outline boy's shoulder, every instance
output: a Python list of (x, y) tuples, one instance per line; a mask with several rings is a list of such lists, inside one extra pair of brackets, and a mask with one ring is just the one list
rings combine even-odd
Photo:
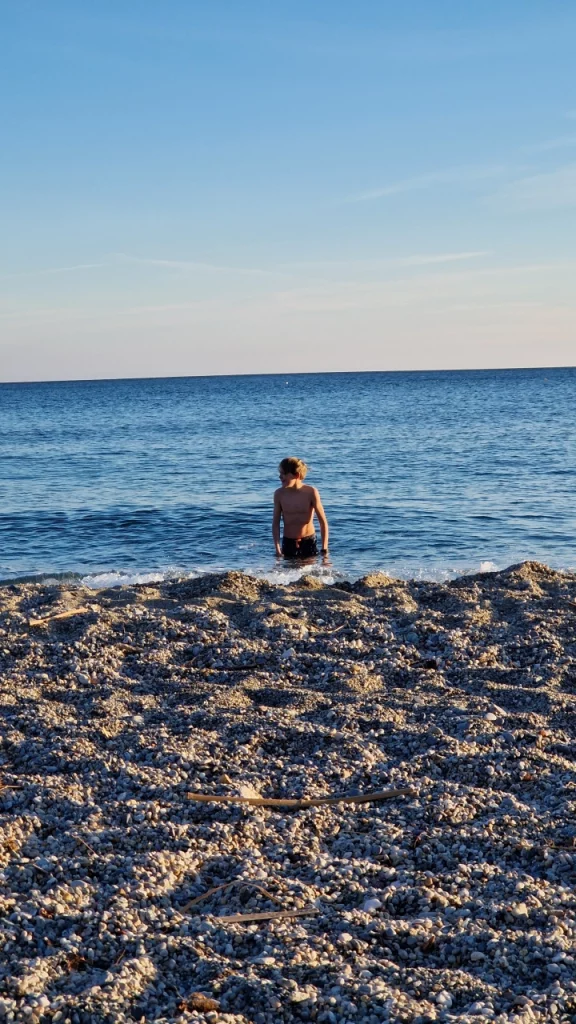
[[(303, 494), (308, 497), (312, 497), (319, 493), (316, 488), (310, 485), (306, 484), (302, 484), (302, 486), (298, 489), (297, 493)], [(286, 488), (279, 486), (274, 492), (274, 499), (280, 499), (286, 491)]]
[(300, 489), (300, 493), (307, 499), (311, 501), (315, 501), (319, 495), (317, 489), (311, 485), (303, 484)]

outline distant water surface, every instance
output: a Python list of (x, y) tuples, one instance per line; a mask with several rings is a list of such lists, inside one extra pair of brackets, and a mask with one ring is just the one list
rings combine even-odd
[(0, 385), (0, 576), (5, 579), (28, 575), (77, 574), (98, 585), (165, 574), (237, 568), (285, 580), (296, 574), (274, 560), (270, 532), (272, 492), (277, 485), (277, 462), (286, 454), (297, 454), (311, 465), (308, 481), (320, 488), (332, 530), (331, 567), (318, 570), (332, 577), (354, 577), (377, 568), (396, 575), (443, 578), (466, 571), (501, 567), (530, 557), (560, 568), (576, 567), (576, 368), (537, 370), (314, 374), (184, 378)]

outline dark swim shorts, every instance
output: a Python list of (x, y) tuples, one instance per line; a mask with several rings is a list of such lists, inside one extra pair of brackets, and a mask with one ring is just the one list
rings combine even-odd
[(305, 559), (317, 557), (318, 552), (316, 535), (312, 535), (297, 539), (283, 537), (282, 544), (282, 553), (285, 558), (296, 559)]

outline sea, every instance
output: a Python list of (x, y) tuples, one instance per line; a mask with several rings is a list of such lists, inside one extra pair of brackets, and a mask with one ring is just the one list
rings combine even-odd
[[(560, 569), (576, 569), (576, 368), (421, 372), (379, 372), (195, 377), (0, 384), (0, 579), (68, 579), (99, 587), (237, 569), (284, 584), (311, 570), (327, 580), (354, 579), (374, 570), (405, 578), (445, 580), (466, 573), (495, 570), (530, 558)], [(276, 560), (271, 537), (272, 500), (279, 459), (294, 454), (309, 463), (308, 482), (319, 488), (331, 528), (330, 558), (305, 568)]]

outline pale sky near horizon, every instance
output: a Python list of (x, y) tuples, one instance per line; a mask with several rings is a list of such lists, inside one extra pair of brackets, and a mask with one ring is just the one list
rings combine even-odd
[(64, 0), (0, 0), (3, 26), (0, 67), (2, 150), (0, 166), (0, 381), (238, 373), (574, 365), (576, 361), (576, 6), (567, 0), (448, 0), (279, 2), (103, 0), (91, 5)]

